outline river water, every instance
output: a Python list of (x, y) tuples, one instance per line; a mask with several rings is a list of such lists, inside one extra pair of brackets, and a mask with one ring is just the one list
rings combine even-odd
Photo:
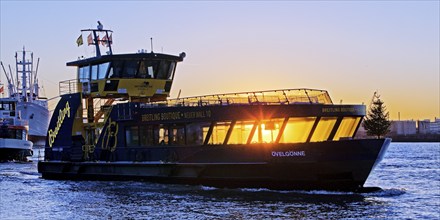
[(0, 219), (144, 219), (307, 219), (311, 218), (330, 219), (375, 219), (379, 218), (396, 219), (440, 219), (440, 143), (392, 143), (384, 159), (371, 174), (365, 186), (378, 186), (384, 190), (371, 193), (347, 193), (323, 191), (276, 191), (264, 189), (223, 189), (201, 186), (171, 185), (144, 182), (104, 181), (59, 181), (42, 179), (37, 171), (38, 151), (33, 158), (34, 162), (20, 163), (0, 163)]

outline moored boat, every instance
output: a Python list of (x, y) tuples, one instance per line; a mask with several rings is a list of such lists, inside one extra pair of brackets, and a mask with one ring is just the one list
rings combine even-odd
[[(379, 139), (359, 140), (353, 138), (365, 115), (365, 105), (335, 105), (326, 91), (313, 89), (290, 89), (223, 94), (173, 99), (168, 99), (177, 63), (183, 61), (184, 53), (178, 56), (153, 53), (144, 53), (112, 55), (109, 31), (101, 28), (82, 30), (91, 32), (97, 52), (96, 57), (66, 63), (79, 69), (77, 80), (62, 82), (75, 85), (76, 90), (62, 95), (50, 122), (45, 149), (45, 160), (39, 162), (38, 169), (44, 179), (134, 179), (172, 183), (195, 184), (220, 187), (242, 187), (280, 189), (321, 189), (354, 191), (361, 189), (371, 171), (383, 157), (391, 139)], [(100, 55), (100, 44), (110, 48), (107, 55)], [(106, 42), (98, 38), (98, 34), (104, 34)]]
[(0, 128), (0, 161), (27, 161), (27, 156), (32, 156), (33, 152), (32, 150), (33, 144), (32, 142), (27, 140), (28, 136), (28, 130), (26, 122), (22, 120), (20, 120), (16, 110), (17, 100), (8, 98), (0, 98), (0, 121), (1, 119)]

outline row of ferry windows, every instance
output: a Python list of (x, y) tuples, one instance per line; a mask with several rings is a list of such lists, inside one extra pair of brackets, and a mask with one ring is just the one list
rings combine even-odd
[(15, 110), (16, 102), (14, 101), (15, 102), (11, 101), (7, 101), (3, 102), (0, 102), (0, 110), (6, 110), (13, 111)]
[(0, 138), (9, 138), (14, 139), (25, 140), (27, 136), (27, 132), (26, 130), (12, 129), (2, 129), (4, 128), (0, 129)]
[[(181, 125), (155, 125), (127, 126), (125, 130), (126, 145), (131, 147), (136, 146), (171, 145), (189, 145), (216, 144), (234, 144), (273, 143), (302, 143), (307, 141), (317, 117), (307, 117), (303, 118), (291, 117), (285, 123), (285, 118), (257, 121), (216, 122), (213, 126), (209, 123), (193, 123)], [(337, 121), (337, 117), (322, 117), (319, 121), (310, 139), (311, 142), (327, 141)], [(341, 122), (332, 140), (338, 140), (345, 137), (353, 137), (356, 129), (362, 117), (344, 117)], [(280, 135), (284, 122), (285, 125), (281, 135)], [(227, 137), (229, 132), (229, 138)]]
[(118, 61), (114, 61), (110, 64), (111, 63), (105, 63), (96, 65), (86, 66), (78, 68), (78, 77), (81, 82), (86, 82), (103, 79), (110, 78), (142, 78), (161, 79), (165, 79), (172, 80), (174, 71), (175, 71), (176, 62), (172, 61), (160, 60), (151, 61), (151, 60), (146, 61), (130, 60), (122, 60)]

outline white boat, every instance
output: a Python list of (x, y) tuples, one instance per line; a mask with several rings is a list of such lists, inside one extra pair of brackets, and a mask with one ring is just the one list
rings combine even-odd
[(29, 139), (35, 142), (44, 141), (47, 134), (47, 130), (50, 116), (48, 108), (48, 99), (40, 96), (40, 88), (37, 77), (39, 58), (35, 70), (34, 68), (33, 52), (27, 52), (23, 47), (23, 50), (15, 54), (16, 62), (16, 71), (15, 78), (9, 65), (9, 74), (5, 69), (2, 63), (2, 66), (8, 81), (8, 87), (9, 97), (17, 100), (16, 111), (20, 112), (21, 120), (26, 120), (29, 127)]
[(0, 161), (9, 161), (11, 160), (26, 161), (28, 156), (32, 156), (33, 152), (32, 150), (33, 144), (32, 142), (28, 140), (28, 126), (26, 121), (20, 119), (20, 115), (17, 111), (17, 100), (12, 98), (0, 98)]

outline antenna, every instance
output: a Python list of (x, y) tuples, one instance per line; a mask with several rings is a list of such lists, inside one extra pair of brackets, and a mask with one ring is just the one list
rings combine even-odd
[(177, 99), (179, 99), (181, 94), (181, 89), (179, 89), (179, 93), (178, 94)]
[(153, 52), (153, 39), (154, 38), (150, 37), (151, 49), (152, 54)]

